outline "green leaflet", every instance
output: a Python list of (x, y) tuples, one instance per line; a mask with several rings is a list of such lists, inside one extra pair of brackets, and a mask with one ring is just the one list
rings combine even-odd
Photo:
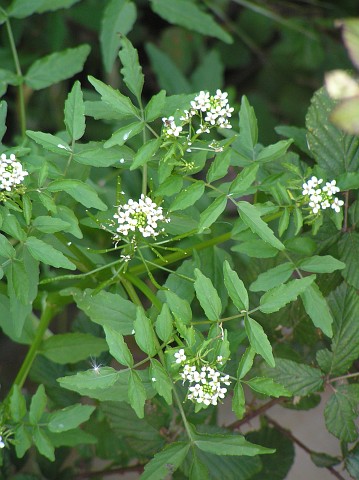
[(197, 297), (208, 319), (214, 321), (219, 321), (222, 309), (222, 305), (219, 296), (210, 279), (203, 275), (201, 271), (195, 268), (195, 275), (196, 279), (194, 285)]
[(74, 363), (84, 360), (92, 356), (97, 357), (103, 352), (109, 350), (105, 340), (86, 333), (75, 332), (75, 333), (56, 334), (44, 340), (39, 351), (43, 355), (54, 362), (61, 364)]
[(302, 299), (305, 310), (312, 320), (314, 325), (322, 330), (325, 335), (332, 338), (332, 327), (333, 319), (330, 311), (326, 301), (322, 294), (315, 282), (310, 285), (300, 294)]
[(64, 119), (67, 130), (68, 133), (73, 140), (79, 140), (83, 135), (85, 131), (85, 110), (82, 92), (80, 82), (76, 81), (65, 103), (65, 119)]
[(91, 415), (95, 409), (95, 406), (78, 404), (74, 404), (70, 406), (54, 412), (49, 415), (49, 420), (48, 427), (50, 431), (55, 433), (60, 432), (67, 431), (77, 427), (82, 423), (88, 420)]
[(163, 450), (156, 454), (150, 462), (146, 464), (144, 471), (139, 480), (163, 480), (168, 477), (168, 475), (178, 469), (184, 460), (190, 447), (190, 444), (185, 442), (176, 442), (166, 446)]
[(25, 245), (33, 258), (42, 262), (48, 265), (58, 268), (64, 268), (72, 270), (76, 270), (76, 266), (70, 261), (67, 258), (64, 254), (50, 245), (39, 239), (35, 237), (31, 236), (26, 239)]
[(336, 387), (335, 391), (329, 399), (325, 408), (324, 415), (327, 428), (330, 432), (342, 441), (347, 442), (351, 442), (357, 439), (357, 429), (355, 422), (357, 415), (359, 400), (359, 385), (355, 384), (351, 384), (349, 385), (340, 385)]
[(242, 281), (236, 272), (230, 268), (228, 261), (226, 260), (224, 263), (223, 273), (224, 271), (224, 282), (229, 295), (235, 305), (239, 311), (243, 310), (248, 310), (249, 304), (248, 294), (244, 285)]
[(273, 357), (272, 348), (267, 336), (264, 331), (262, 326), (252, 318), (246, 316), (245, 321), (245, 327), (246, 331), (250, 344), (253, 349), (257, 354), (261, 355), (268, 364), (273, 367), (275, 366), (275, 362)]
[[(141, 95), (143, 87), (144, 81), (144, 76), (142, 72), (142, 69), (139, 63), (138, 54), (137, 50), (133, 46), (131, 42), (125, 37), (122, 37), (121, 42), (122, 48), (119, 53), (119, 56), (123, 66), (121, 70), (124, 80), (127, 86), (137, 99), (140, 104)], [(131, 3), (127, 5), (127, 9), (134, 8), (134, 6), (131, 1)], [(122, 34), (126, 35), (122, 28), (121, 30)]]
[(95, 208), (102, 211), (107, 210), (107, 206), (99, 197), (97, 193), (93, 187), (79, 180), (63, 179), (65, 180), (56, 180), (52, 182), (48, 185), (47, 189), (52, 192), (60, 192), (64, 191), (72, 197), (77, 201), (83, 205), (88, 208)]

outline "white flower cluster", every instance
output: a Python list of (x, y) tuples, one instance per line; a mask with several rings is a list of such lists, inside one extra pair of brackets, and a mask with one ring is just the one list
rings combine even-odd
[(17, 185), (21, 184), (28, 173), (25, 169), (24, 171), (21, 163), (17, 161), (14, 154), (10, 154), (9, 158), (3, 153), (0, 160), (0, 190), (5, 190), (9, 192)]
[(3, 438), (0, 434), (0, 449), (1, 449), (5, 447), (5, 444), (3, 440)]
[[(183, 349), (180, 349), (176, 354), (175, 352), (176, 363), (184, 364), (183, 369), (180, 374), (184, 384), (187, 380), (189, 383), (187, 398), (195, 403), (207, 405), (217, 405), (219, 399), (223, 399), (228, 389), (221, 384), (230, 385), (229, 376), (227, 375), (223, 375), (210, 365), (204, 365), (197, 370), (196, 366), (189, 363), (184, 363), (186, 360), (186, 356)], [(217, 357), (217, 363), (222, 364), (222, 357)]]
[(131, 232), (140, 232), (143, 237), (155, 237), (165, 230), (163, 228), (158, 230), (158, 222), (168, 222), (171, 220), (164, 216), (162, 207), (160, 207), (148, 197), (142, 194), (140, 199), (137, 201), (130, 199), (126, 204), (118, 206), (118, 212), (114, 216), (118, 223), (118, 226), (116, 230), (121, 236), (127, 236)]
[(173, 116), (162, 118), (163, 126), (163, 134), (167, 137), (179, 137), (185, 124), (190, 122), (193, 117), (197, 115), (200, 117), (200, 123), (199, 127), (196, 131), (196, 134), (209, 133), (211, 127), (226, 128), (232, 128), (229, 122), (229, 119), (234, 109), (228, 105), (228, 93), (224, 92), (217, 88), (216, 94), (211, 96), (209, 92), (202, 91), (190, 102), (191, 106), (190, 110), (184, 110), (183, 115), (180, 117), (181, 125), (177, 125)]
[(311, 208), (313, 214), (317, 214), (321, 209), (324, 210), (328, 208), (332, 208), (336, 213), (340, 213), (340, 209), (344, 204), (344, 202), (336, 197), (332, 197), (341, 190), (336, 186), (336, 180), (332, 180), (331, 182), (326, 182), (325, 186), (319, 188), (319, 185), (323, 183), (323, 179), (319, 179), (315, 176), (314, 176), (302, 185), (303, 190), (302, 193), (304, 196), (309, 197), (309, 205)]

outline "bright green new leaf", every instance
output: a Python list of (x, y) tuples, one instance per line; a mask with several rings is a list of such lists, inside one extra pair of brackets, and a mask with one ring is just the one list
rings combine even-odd
[(252, 205), (247, 202), (241, 201), (236, 203), (242, 220), (249, 228), (266, 242), (275, 248), (279, 250), (284, 250), (285, 248), (283, 244), (276, 238), (272, 230), (268, 226), (261, 218), (260, 214), (256, 206)]
[(138, 111), (129, 98), (125, 96), (118, 91), (107, 85), (103, 82), (91, 76), (88, 77), (89, 82), (93, 85), (96, 90), (101, 96), (102, 101), (109, 105), (113, 109), (119, 114), (119, 119), (127, 116), (132, 116), (139, 117)]
[(75, 332), (73, 333), (56, 334), (47, 338), (42, 342), (39, 352), (40, 353), (53, 362), (61, 364), (76, 363), (92, 356), (97, 357), (103, 352), (109, 350), (105, 340), (86, 333)]
[(62, 156), (67, 156), (71, 155), (72, 151), (70, 146), (63, 140), (59, 137), (47, 133), (31, 131), (30, 129), (26, 131), (27, 136), (43, 147), (45, 149), (53, 152), (58, 154)]
[(130, 32), (135, 22), (137, 16), (136, 7), (132, 1), (126, 0), (111, 0), (107, 5), (104, 11), (102, 19), (100, 37), (100, 43), (102, 56), (105, 69), (110, 74), (121, 43), (121, 36), (126, 35)]
[(324, 334), (331, 338), (333, 334), (332, 327), (333, 319), (327, 303), (320, 290), (318, 286), (314, 283), (306, 288), (300, 295), (303, 302), (304, 307), (307, 313), (312, 320), (314, 325), (322, 330)]
[(144, 418), (144, 407), (146, 399), (146, 392), (141, 379), (138, 374), (135, 370), (130, 370), (130, 373), (128, 387), (128, 400), (131, 406), (134, 410), (139, 418)]
[(140, 477), (140, 480), (165, 480), (171, 474), (178, 469), (185, 459), (190, 448), (190, 444), (186, 442), (175, 442), (168, 445), (162, 450), (154, 455), (151, 461), (145, 465), (144, 471)]
[(72, 197), (77, 201), (83, 205), (88, 208), (95, 208), (103, 211), (107, 210), (107, 206), (99, 197), (95, 189), (91, 186), (79, 180), (71, 179), (66, 179), (62, 180), (56, 180), (50, 183), (47, 187), (50, 192), (60, 192), (64, 191)]
[(32, 397), (29, 410), (29, 420), (32, 425), (36, 425), (40, 420), (45, 410), (47, 402), (47, 398), (44, 387), (41, 383), (37, 389), (36, 393)]
[(320, 256), (315, 255), (309, 258), (302, 260), (297, 264), (300, 269), (308, 272), (317, 273), (331, 273), (335, 271), (335, 270), (344, 269), (346, 264), (329, 255)]
[(275, 363), (272, 351), (272, 348), (267, 336), (264, 331), (262, 326), (252, 318), (246, 316), (245, 321), (245, 327), (248, 338), (251, 346), (256, 353), (262, 356), (262, 357), (270, 366), (274, 367)]
[(48, 420), (48, 427), (51, 432), (60, 432), (67, 431), (73, 429), (77, 427), (82, 423), (88, 420), (95, 409), (95, 406), (88, 405), (74, 404), (70, 406), (57, 411), (50, 414)]
[(124, 335), (128, 335), (132, 333), (133, 327), (133, 322), (136, 315), (136, 307), (133, 303), (117, 294), (110, 293), (103, 290), (95, 295), (92, 294), (93, 290), (87, 289), (84, 292), (78, 291), (73, 292), (74, 299), (78, 307), (85, 312), (88, 317), (94, 322), (103, 326), (108, 326), (113, 329)]
[(198, 228), (198, 233), (202, 233), (206, 229), (210, 227), (217, 219), (225, 209), (227, 204), (227, 195), (221, 195), (215, 199), (200, 215), (200, 218)]
[(145, 315), (144, 310), (140, 307), (137, 308), (136, 318), (134, 322), (135, 338), (137, 344), (143, 352), (147, 353), (151, 357), (157, 354), (156, 339), (153, 326), (151, 320)]
[(267, 291), (272, 288), (276, 287), (282, 284), (288, 280), (291, 276), (295, 268), (293, 264), (289, 262), (285, 263), (277, 266), (270, 269), (265, 272), (261, 273), (254, 282), (250, 285), (249, 289), (254, 292), (263, 291)]
[(196, 182), (187, 187), (178, 194), (174, 200), (170, 208), (170, 211), (184, 210), (189, 207), (193, 205), (195, 202), (201, 198), (203, 194), (205, 189), (205, 185), (203, 181), (196, 181)]
[(336, 387), (334, 392), (327, 402), (324, 413), (325, 422), (328, 430), (339, 439), (344, 442), (354, 442), (357, 438), (357, 428), (355, 422), (357, 418), (359, 399), (359, 384), (350, 384), (348, 385), (340, 385)]
[(109, 140), (104, 143), (104, 148), (109, 148), (115, 146), (122, 146), (131, 138), (139, 134), (144, 128), (144, 123), (141, 121), (137, 121), (120, 128), (113, 133)]
[(157, 392), (160, 395), (166, 400), (167, 404), (172, 405), (172, 389), (173, 387), (172, 382), (168, 375), (167, 371), (165, 369), (157, 359), (151, 359), (150, 369), (149, 371), (149, 375), (151, 379), (153, 387)]
[(104, 330), (106, 335), (106, 339), (111, 355), (121, 364), (128, 367), (133, 367), (134, 363), (132, 355), (122, 335), (122, 334), (108, 326), (104, 326)]
[(33, 63), (25, 75), (25, 81), (27, 85), (35, 90), (43, 89), (49, 86), (71, 77), (82, 70), (85, 61), (90, 52), (90, 47), (85, 44), (74, 48), (70, 48), (61, 52), (53, 53), (38, 60)]
[(266, 374), (282, 385), (294, 395), (303, 396), (316, 392), (322, 388), (324, 375), (319, 369), (311, 367), (307, 365), (298, 363), (291, 360), (277, 358), (275, 369), (266, 369)]
[(232, 410), (235, 414), (238, 419), (244, 418), (243, 417), (246, 409), (245, 406), (245, 397), (243, 388), (240, 382), (237, 382), (234, 388), (234, 392), (232, 400)]
[(76, 81), (70, 93), (69, 94), (65, 103), (65, 109), (64, 111), (65, 115), (64, 119), (68, 134), (74, 140), (78, 140), (84, 135), (85, 129), (85, 110), (82, 91), (80, 82)]
[(249, 304), (248, 294), (243, 282), (242, 281), (234, 270), (232, 270), (227, 260), (223, 263), (224, 283), (230, 297), (235, 305), (239, 311), (248, 310)]
[(164, 303), (155, 323), (155, 329), (158, 336), (163, 342), (167, 343), (171, 339), (173, 332), (173, 319), (168, 306), (167, 303)]
[(159, 148), (162, 142), (161, 138), (156, 139), (152, 139), (147, 142), (141, 147), (139, 149), (136, 153), (134, 157), (133, 162), (129, 170), (133, 170), (148, 163)]
[(57, 380), (62, 387), (71, 390), (81, 393), (82, 389), (85, 388), (88, 390), (101, 389), (106, 389), (112, 386), (116, 381), (120, 375), (119, 371), (116, 370), (110, 367), (103, 367), (95, 369), (79, 372), (74, 375), (63, 377), (58, 378)]
[[(143, 87), (144, 82), (144, 78), (138, 57), (138, 53), (131, 43), (126, 37), (122, 37), (121, 42), (122, 48), (119, 53), (119, 56), (123, 66), (121, 70), (125, 83), (131, 92), (134, 94), (140, 104), (141, 99), (141, 95)], [(121, 33), (124, 35), (127, 33), (123, 32)]]
[(195, 277), (196, 279), (194, 283), (197, 298), (208, 319), (214, 321), (219, 321), (222, 309), (222, 304), (218, 293), (214, 287), (212, 281), (204, 275), (202, 273), (199, 269), (195, 269)]
[(266, 314), (275, 312), (279, 310), (289, 303), (297, 299), (297, 297), (307, 289), (307, 287), (311, 285), (315, 279), (315, 275), (311, 275), (300, 279), (293, 280), (285, 284), (280, 285), (269, 290), (261, 297), (260, 301), (260, 305), (259, 310)]
[(273, 379), (264, 377), (255, 377), (251, 379), (244, 382), (250, 387), (250, 388), (259, 393), (269, 396), (277, 398), (281, 396), (288, 396), (286, 397), (292, 396), (292, 393), (287, 390), (284, 386), (274, 381)]
[(33, 432), (33, 437), (35, 445), (40, 454), (44, 456), (50, 460), (52, 463), (55, 459), (54, 450), (54, 448), (51, 442), (46, 434), (45, 434), (43, 429), (39, 427), (36, 427)]
[(274, 453), (273, 449), (268, 448), (248, 442), (242, 435), (236, 434), (235, 435), (207, 434), (198, 433), (192, 427), (193, 436), (193, 440), (196, 446), (201, 450), (217, 455), (253, 456), (261, 454), (267, 454)]
[(71, 270), (75, 270), (76, 266), (70, 261), (68, 259), (63, 253), (56, 249), (51, 245), (44, 242), (44, 241), (32, 236), (31, 236), (26, 239), (25, 245), (33, 258), (42, 262), (45, 264), (50, 265), (57, 268), (65, 268)]

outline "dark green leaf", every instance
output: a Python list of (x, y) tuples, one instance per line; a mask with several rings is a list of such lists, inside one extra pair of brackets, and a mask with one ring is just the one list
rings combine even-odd
[(29, 410), (29, 420), (32, 425), (38, 424), (45, 410), (47, 402), (47, 398), (44, 387), (42, 384), (37, 389), (36, 393), (32, 397)]
[(198, 200), (202, 197), (205, 189), (205, 185), (203, 181), (197, 181), (188, 187), (187, 187), (178, 194), (174, 200), (170, 208), (170, 211), (183, 210), (191, 206)]
[[(122, 49), (121, 49), (119, 54), (123, 67), (121, 70), (121, 72), (124, 78), (124, 81), (129, 89), (135, 96), (140, 103), (142, 90), (144, 82), (144, 78), (141, 67), (139, 62), (137, 50), (133, 47), (132, 43), (124, 36), (121, 40)], [(126, 35), (126, 32), (121, 31), (122, 35)]]
[(262, 377), (255, 377), (251, 379), (244, 382), (248, 385), (248, 386), (255, 391), (265, 395), (277, 398), (281, 396), (286, 396), (288, 397), (292, 395), (287, 389), (280, 384), (274, 381), (270, 378)]
[(327, 428), (330, 432), (342, 441), (347, 442), (352, 442), (356, 440), (358, 436), (355, 421), (357, 418), (359, 399), (359, 384), (352, 384), (350, 385), (343, 385), (337, 386), (334, 392), (327, 402), (324, 413), (325, 420)]
[(200, 214), (200, 218), (198, 228), (198, 233), (202, 233), (206, 229), (210, 227), (217, 219), (225, 209), (227, 204), (227, 195), (221, 195), (213, 201), (206, 210), (205, 210)]
[(145, 465), (145, 468), (139, 480), (163, 480), (167, 478), (169, 474), (172, 474), (183, 462), (187, 454), (191, 444), (184, 442), (176, 442), (166, 446), (162, 451), (155, 454), (155, 455), (151, 461)]
[(230, 297), (235, 305), (239, 311), (248, 310), (249, 306), (249, 302), (248, 295), (247, 291), (242, 281), (234, 270), (232, 270), (227, 260), (223, 263), (224, 283)]
[(239, 117), (240, 137), (239, 137), (241, 145), (245, 148), (250, 152), (252, 157), (254, 155), (253, 151), (258, 141), (258, 130), (257, 121), (253, 107), (250, 105), (246, 96), (242, 96), (241, 105)]
[(106, 204), (99, 198), (97, 193), (93, 187), (79, 180), (67, 179), (62, 180), (56, 180), (50, 183), (47, 187), (48, 190), (52, 192), (60, 192), (64, 191), (72, 197), (77, 201), (83, 205), (88, 208), (95, 208), (102, 211), (107, 210)]
[(33, 258), (42, 262), (48, 265), (58, 268), (64, 268), (72, 270), (76, 270), (76, 266), (61, 252), (50, 245), (39, 239), (35, 237), (31, 236), (26, 239), (25, 245)]
[(106, 339), (111, 355), (121, 364), (128, 367), (133, 367), (134, 363), (132, 355), (122, 335), (122, 334), (108, 326), (104, 325), (104, 330), (106, 335)]
[(221, 301), (217, 292), (213, 285), (211, 280), (202, 274), (201, 270), (195, 269), (195, 275), (196, 279), (194, 283), (197, 298), (208, 319), (214, 321), (218, 321), (220, 318), (222, 307)]
[(57, 381), (60, 383), (61, 387), (65, 388), (81, 393), (83, 388), (88, 390), (101, 389), (106, 389), (110, 387), (115, 383), (119, 376), (119, 372), (110, 367), (101, 367), (101, 368), (84, 371), (70, 376), (58, 378)]
[(255, 159), (260, 163), (265, 163), (277, 160), (281, 158), (287, 151), (289, 147), (293, 142), (293, 140), (282, 140), (274, 144), (264, 148), (260, 152)]
[(267, 291), (272, 288), (276, 287), (282, 284), (288, 280), (291, 276), (295, 268), (293, 264), (288, 262), (272, 268), (261, 274), (257, 277), (256, 281), (251, 284), (249, 288), (250, 290), (255, 292), (262, 291)]
[(208, 171), (206, 177), (209, 184), (227, 175), (231, 157), (231, 152), (232, 151), (228, 150), (217, 154)]
[(33, 226), (37, 228), (40, 231), (44, 233), (53, 233), (63, 231), (67, 231), (71, 224), (58, 218), (47, 216), (37, 216), (33, 222)]
[(246, 349), (246, 350), (244, 354), (242, 356), (237, 369), (237, 376), (240, 380), (242, 378), (249, 372), (253, 365), (254, 358), (256, 353), (254, 349), (250, 346)]
[(244, 415), (246, 410), (245, 405), (245, 397), (243, 388), (240, 382), (237, 382), (234, 388), (234, 392), (232, 400), (232, 410), (235, 414), (238, 419), (242, 419)]
[(153, 388), (157, 391), (157, 393), (163, 397), (169, 405), (172, 404), (172, 382), (167, 372), (160, 362), (155, 359), (151, 359), (150, 371), (149, 374), (152, 381)]
[(244, 168), (235, 179), (234, 179), (229, 188), (229, 193), (234, 195), (236, 197), (243, 195), (249, 188), (255, 180), (259, 166), (258, 164), (254, 164)]
[(137, 135), (144, 129), (144, 125), (142, 121), (137, 121), (120, 128), (113, 133), (110, 139), (105, 142), (104, 147), (108, 148), (116, 146), (122, 146), (131, 138)]
[(58, 154), (62, 156), (69, 156), (72, 151), (70, 146), (63, 140), (59, 137), (46, 133), (27, 130), (26, 133), (28, 137), (29, 137), (37, 143), (41, 145), (45, 149), (51, 151)]
[(65, 119), (64, 119), (68, 134), (73, 140), (77, 140), (81, 138), (84, 134), (85, 130), (85, 109), (83, 100), (83, 96), (80, 82), (76, 81), (65, 103)]
[(326, 468), (331, 467), (340, 463), (341, 463), (341, 459), (337, 457), (334, 457), (325, 453), (317, 452), (312, 452), (310, 456), (311, 459), (316, 466), (320, 468)]
[(50, 431), (55, 433), (60, 432), (67, 431), (73, 429), (77, 427), (82, 423), (88, 420), (91, 415), (95, 409), (95, 406), (76, 404), (70, 406), (57, 411), (50, 414), (48, 418), (48, 427)]
[(309, 272), (316, 273), (331, 273), (339, 269), (344, 269), (346, 264), (329, 255), (320, 256), (314, 255), (313, 257), (302, 260), (298, 263), (298, 267), (302, 270)]
[(320, 290), (318, 286), (314, 283), (306, 288), (300, 295), (303, 302), (304, 307), (307, 313), (312, 320), (314, 325), (322, 330), (325, 335), (332, 338), (332, 327), (333, 319), (327, 303)]
[(357, 480), (359, 479), (359, 444), (357, 443), (353, 449), (348, 452), (350, 453), (346, 456), (345, 460), (345, 464), (346, 468), (352, 477)]
[(75, 48), (71, 48), (66, 50), (48, 55), (34, 62), (25, 75), (25, 81), (29, 86), (35, 90), (39, 90), (45, 88), (58, 82), (71, 77), (82, 70), (83, 66), (90, 51), (90, 47), (87, 45), (82, 45)]
[(89, 165), (97, 167), (106, 167), (114, 165), (119, 166), (130, 164), (133, 161), (134, 153), (128, 146), (114, 146), (110, 148), (104, 148), (104, 142), (90, 142), (87, 144), (76, 144), (75, 147), (74, 160), (81, 164)]
[(0, 142), (2, 141), (3, 137), (5, 134), (7, 129), (6, 124), (7, 108), (7, 104), (4, 100), (0, 102)]
[(44, 456), (53, 462), (55, 460), (54, 449), (54, 448), (50, 440), (41, 428), (37, 427), (34, 429), (33, 436), (35, 445), (40, 454)]
[(0, 234), (0, 256), (10, 259), (10, 258), (14, 258), (16, 256), (16, 252), (15, 250), (9, 241), (4, 235)]
[(146, 392), (141, 380), (137, 372), (133, 370), (130, 370), (130, 373), (128, 387), (128, 400), (131, 406), (134, 410), (139, 418), (144, 418), (144, 406), (146, 399)]
[(155, 325), (156, 332), (158, 336), (162, 341), (167, 343), (171, 339), (173, 332), (173, 320), (167, 303), (164, 303), (161, 311), (156, 320)]
[(152, 139), (147, 142), (142, 146), (139, 149), (136, 153), (134, 157), (133, 162), (129, 170), (133, 170), (148, 163), (159, 148), (162, 142), (161, 138), (156, 139)]
[(21, 18), (25, 18), (31, 15), (36, 12), (39, 7), (40, 7), (44, 0), (14, 0), (10, 6), (7, 10), (8, 17)]
[(269, 341), (267, 336), (264, 331), (262, 326), (252, 318), (246, 316), (245, 321), (245, 327), (248, 338), (251, 346), (255, 352), (263, 357), (263, 358), (269, 365), (273, 367), (275, 366), (275, 362), (273, 357), (272, 348)]
[(155, 355), (157, 352), (156, 339), (153, 326), (151, 321), (145, 314), (142, 308), (138, 307), (137, 309), (136, 318), (134, 323), (135, 337), (136, 342), (143, 352), (147, 353), (150, 357)]
[(270, 244), (260, 239), (253, 239), (255, 240), (244, 241), (239, 243), (235, 245), (231, 248), (232, 251), (239, 252), (254, 258), (271, 258), (277, 256), (278, 250), (270, 245)]
[(14, 421), (19, 422), (23, 419), (27, 412), (26, 405), (26, 401), (24, 395), (22, 394), (19, 386), (15, 384), (12, 391), (10, 399), (10, 409), (11, 415)]
[(154, 95), (148, 103), (145, 109), (145, 117), (147, 122), (151, 122), (156, 119), (158, 118), (162, 115), (164, 104), (165, 106), (166, 92), (162, 89), (158, 94)]
[(359, 233), (355, 232), (348, 232), (343, 235), (339, 242), (339, 248), (340, 258), (346, 265), (345, 269), (342, 271), (342, 275), (350, 285), (359, 290)]

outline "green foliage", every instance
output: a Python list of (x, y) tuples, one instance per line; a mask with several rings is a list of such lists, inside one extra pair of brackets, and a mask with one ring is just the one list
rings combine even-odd
[[(318, 404), (322, 390), (333, 388), (324, 413), (326, 428), (341, 442), (341, 456), (308, 450), (315, 465), (332, 470), (340, 463), (357, 479), (358, 344), (358, 224), (358, 142), (355, 113), (357, 96), (337, 102), (321, 87), (324, 69), (344, 62), (340, 44), (328, 25), (352, 12), (348, 2), (324, 10), (320, 4), (266, 6), (249, 1), (201, 2), (194, 0), (137, 2), (130, 0), (8, 0), (0, 9), (0, 25), (4, 39), (0, 77), (0, 104), (0, 314), (0, 360), (10, 367), (1, 373), (0, 432), (0, 478), (20, 478), (24, 462), (33, 478), (97, 476), (134, 469), (143, 480), (172, 478), (241, 480), (284, 479), (291, 475), (296, 437), (265, 415), (274, 403), (293, 410), (307, 410)], [(344, 43), (355, 66), (358, 59), (357, 22), (342, 20)], [(218, 426), (218, 407), (230, 405), (237, 420), (223, 429)], [(260, 415), (259, 430), (242, 436), (237, 427)], [(97, 458), (109, 463), (104, 471), (93, 471)], [(28, 352), (16, 351), (19, 362), (13, 359), (15, 343), (25, 344)], [(80, 461), (70, 464), (65, 457), (70, 455)], [(279, 120), (287, 126), (273, 128)]]

